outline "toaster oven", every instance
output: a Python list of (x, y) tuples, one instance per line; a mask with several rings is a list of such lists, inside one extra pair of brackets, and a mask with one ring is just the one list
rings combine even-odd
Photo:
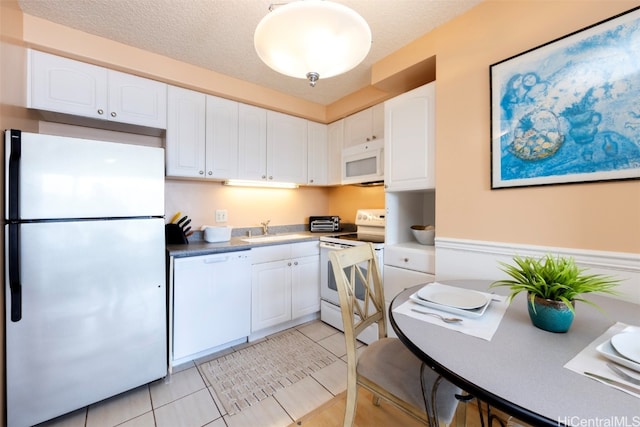
[(310, 232), (335, 232), (340, 230), (340, 220), (339, 216), (310, 216), (309, 220)]

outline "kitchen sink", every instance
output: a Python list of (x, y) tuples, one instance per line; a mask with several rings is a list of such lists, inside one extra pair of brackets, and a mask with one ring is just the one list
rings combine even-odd
[(282, 234), (278, 235), (272, 235), (253, 237), (242, 238), (243, 241), (253, 243), (282, 241), (300, 239), (304, 238), (308, 238), (310, 236), (307, 234)]

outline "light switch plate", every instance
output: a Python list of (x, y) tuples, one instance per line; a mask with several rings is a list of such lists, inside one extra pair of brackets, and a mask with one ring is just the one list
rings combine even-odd
[(227, 222), (227, 210), (221, 209), (215, 211), (215, 218), (216, 222)]

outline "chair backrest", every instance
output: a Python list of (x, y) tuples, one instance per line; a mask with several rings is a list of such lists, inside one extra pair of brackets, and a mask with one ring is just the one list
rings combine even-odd
[[(386, 326), (386, 318), (384, 294), (380, 272), (374, 248), (371, 244), (364, 244), (345, 249), (329, 252), (329, 258), (332, 265), (332, 269), (337, 285), (344, 328), (347, 343), (352, 340), (355, 346), (355, 340), (360, 333), (370, 325), (374, 323), (378, 323), (379, 338), (387, 337)], [(357, 299), (356, 295), (361, 296), (362, 300)]]

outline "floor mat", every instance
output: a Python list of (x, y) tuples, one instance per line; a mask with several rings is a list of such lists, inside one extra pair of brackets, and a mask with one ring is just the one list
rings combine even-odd
[(270, 396), (280, 389), (284, 388), (325, 367), (337, 360), (336, 356), (298, 331), (288, 331), (246, 348), (220, 357), (200, 365), (201, 372), (206, 376), (229, 415), (235, 414), (257, 402)]

